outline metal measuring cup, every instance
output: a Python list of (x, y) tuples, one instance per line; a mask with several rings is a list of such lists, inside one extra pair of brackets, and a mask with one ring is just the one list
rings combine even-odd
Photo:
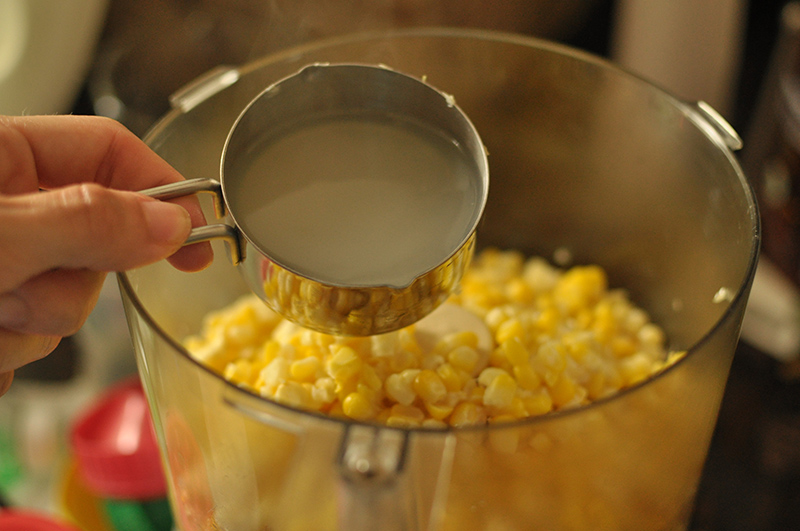
[[(204, 191), (214, 193), (215, 214), (225, 222), (194, 228), (185, 244), (220, 238), (228, 242), (232, 261), (240, 270), (250, 288), (274, 310), (297, 324), (329, 334), (362, 336), (385, 333), (410, 325), (428, 314), (445, 300), (457, 286), (473, 255), (476, 229), (482, 215), (488, 192), (488, 164), (485, 149), (474, 126), (455, 103), (453, 97), (438, 90), (423, 81), (382, 66), (351, 64), (313, 64), (266, 88), (240, 113), (229, 134), (222, 153), (219, 179), (194, 179), (145, 190), (144, 194), (164, 200)], [(286, 124), (303, 124), (335, 114), (356, 114), (365, 112), (413, 121), (435, 130), (459, 147), (469, 161), (470, 178), (478, 193), (468, 221), (463, 227), (455, 227), (462, 235), (457, 245), (443, 253), (431, 267), (413, 273), (413, 279), (402, 287), (387, 283), (349, 284), (304, 273), (272, 256), (267, 245), (241, 230), (233, 192), (242, 182), (241, 160), (263, 147), (264, 139), (286, 129)]]

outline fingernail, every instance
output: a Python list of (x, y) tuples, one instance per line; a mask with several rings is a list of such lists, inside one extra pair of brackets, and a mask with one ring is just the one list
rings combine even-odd
[(28, 308), (26, 303), (18, 296), (10, 293), (0, 295), (0, 327), (10, 329), (16, 329), (21, 327), (27, 322), (28, 314)]
[(151, 236), (154, 240), (160, 243), (164, 243), (175, 244), (183, 242), (191, 229), (191, 221), (188, 212), (181, 206), (166, 202), (154, 200), (155, 201), (143, 201), (142, 206), (146, 223)]

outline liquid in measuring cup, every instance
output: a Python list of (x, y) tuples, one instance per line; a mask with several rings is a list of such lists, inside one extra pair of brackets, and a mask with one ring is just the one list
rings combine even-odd
[(417, 122), (389, 116), (366, 114), (333, 116), (297, 127), (263, 144), (245, 163), (242, 181), (229, 201), (240, 228), (262, 252), (299, 274), (335, 285), (405, 287), (421, 274), (438, 266), (465, 241), (473, 225), (480, 193), (475, 164), (457, 143), (440, 132)]

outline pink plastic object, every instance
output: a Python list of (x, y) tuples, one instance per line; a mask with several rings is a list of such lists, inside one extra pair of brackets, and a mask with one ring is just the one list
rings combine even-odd
[(77, 420), (73, 427), (71, 438), (74, 453), (80, 475), (88, 488), (100, 497), (120, 499), (144, 500), (162, 497), (166, 494), (165, 478), (148, 408), (140, 382), (136, 380), (128, 380), (112, 388), (81, 416)]

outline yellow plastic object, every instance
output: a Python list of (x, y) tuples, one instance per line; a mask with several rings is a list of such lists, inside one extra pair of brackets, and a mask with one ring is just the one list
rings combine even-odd
[(59, 508), (65, 517), (85, 531), (113, 531), (108, 522), (103, 512), (102, 501), (89, 491), (79, 476), (76, 465), (71, 459), (66, 465), (64, 474), (59, 487)]

